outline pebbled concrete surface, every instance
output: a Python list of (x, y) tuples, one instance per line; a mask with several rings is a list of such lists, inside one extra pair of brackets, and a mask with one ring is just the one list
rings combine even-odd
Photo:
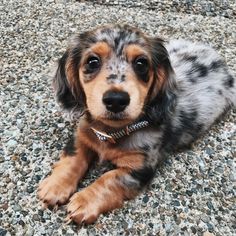
[[(163, 167), (158, 170), (152, 184), (136, 199), (126, 203), (123, 208), (101, 216), (95, 224), (88, 226), (65, 225), (63, 221), (66, 215), (64, 207), (60, 207), (57, 211), (43, 210), (36, 196), (37, 183), (49, 173), (51, 164), (57, 160), (61, 149), (72, 132), (74, 124), (67, 121), (62, 115), (54, 100), (50, 83), (49, 69), (65, 49), (69, 37), (75, 33), (106, 23), (127, 23), (137, 26), (151, 35), (159, 35), (166, 39), (173, 38), (186, 38), (211, 44), (225, 59), (232, 70), (236, 71), (236, 39), (235, 1), (169, 1), (115, 1), (110, 0), (94, 1), (51, 1), (33, 1), (29, 0), (11, 1), (3, 0), (0, 5), (0, 62), (1, 66), (0, 75), (0, 168), (0, 235), (107, 235), (236, 235), (236, 176), (235, 172), (236, 144), (236, 112), (232, 111), (189, 149), (169, 157)], [(90, 171), (84, 181), (79, 185), (78, 189), (85, 187), (105, 171), (105, 167), (97, 165), (94, 170)]]

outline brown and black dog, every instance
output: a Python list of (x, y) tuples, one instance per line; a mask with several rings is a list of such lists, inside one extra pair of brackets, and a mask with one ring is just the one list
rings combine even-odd
[[(182, 40), (173, 40), (166, 44), (159, 38), (150, 38), (137, 29), (129, 26), (114, 25), (102, 27), (78, 35), (74, 37), (65, 53), (59, 61), (58, 67), (54, 80), (54, 86), (58, 102), (75, 117), (79, 117), (79, 122), (75, 137), (72, 143), (64, 149), (60, 161), (55, 164), (51, 175), (41, 182), (38, 191), (39, 198), (48, 206), (53, 206), (66, 203), (69, 199), (68, 208), (68, 218), (78, 223), (93, 223), (100, 214), (122, 206), (124, 200), (134, 198), (140, 191), (153, 177), (158, 163), (166, 152), (189, 144), (206, 131), (223, 112), (236, 103), (236, 91), (235, 82), (233, 77), (222, 60), (212, 48), (201, 44)], [(97, 157), (102, 161), (110, 161), (117, 167), (104, 174), (92, 184), (80, 192), (76, 192), (78, 182), (83, 178), (90, 164)]]

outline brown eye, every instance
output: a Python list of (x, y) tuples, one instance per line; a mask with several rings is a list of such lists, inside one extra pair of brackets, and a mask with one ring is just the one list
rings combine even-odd
[(90, 56), (87, 60), (86, 65), (85, 65), (87, 73), (93, 73), (97, 71), (99, 69), (101, 65), (100, 58), (96, 56)]
[(137, 58), (136, 58), (133, 63), (133, 66), (134, 70), (139, 77), (144, 81), (146, 82), (148, 81), (148, 77), (149, 65), (148, 59), (142, 56)]

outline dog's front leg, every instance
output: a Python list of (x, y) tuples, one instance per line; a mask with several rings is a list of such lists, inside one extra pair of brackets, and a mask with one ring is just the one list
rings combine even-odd
[(43, 180), (40, 184), (38, 190), (38, 196), (43, 202), (45, 207), (58, 205), (66, 203), (71, 195), (76, 191), (77, 185), (78, 183), (84, 175), (88, 168), (90, 161), (91, 163), (93, 153), (82, 144), (79, 142), (69, 148), (65, 148), (63, 152), (59, 161), (54, 164), (53, 169), (51, 175)]
[[(145, 159), (145, 155), (138, 153), (134, 153), (127, 156), (120, 157), (113, 160), (112, 162), (117, 165), (118, 168), (110, 171), (102, 175), (99, 179), (89, 186), (81, 191), (76, 193), (72, 196), (68, 205), (68, 221), (72, 220), (78, 223), (91, 223), (95, 221), (101, 213), (107, 212), (111, 210), (116, 208), (120, 208), (123, 204), (124, 200), (131, 199), (135, 197), (141, 189), (144, 183), (149, 181), (151, 178), (150, 172), (148, 174), (150, 178), (141, 175), (146, 174), (142, 172), (144, 167)], [(139, 173), (139, 176), (136, 174)]]

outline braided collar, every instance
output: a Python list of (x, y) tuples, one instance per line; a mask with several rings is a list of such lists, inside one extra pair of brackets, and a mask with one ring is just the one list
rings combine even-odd
[(100, 141), (105, 142), (107, 141), (111, 143), (116, 143), (116, 140), (128, 135), (133, 132), (140, 129), (147, 127), (149, 124), (149, 122), (145, 120), (144, 121), (140, 121), (127, 126), (124, 128), (118, 131), (110, 133), (103, 132), (99, 131), (96, 129), (92, 127), (91, 128), (92, 130)]

